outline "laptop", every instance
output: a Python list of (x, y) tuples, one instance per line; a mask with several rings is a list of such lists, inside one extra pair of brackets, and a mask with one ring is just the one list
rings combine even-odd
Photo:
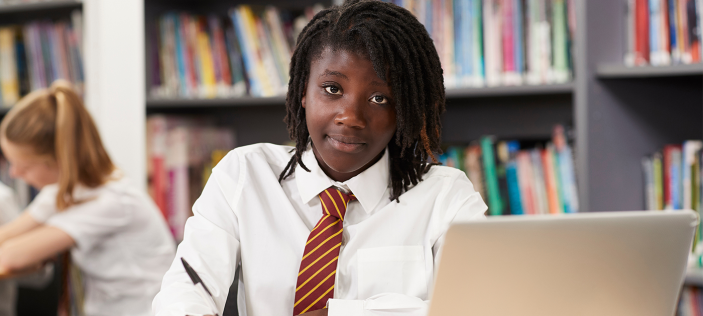
[(623, 316), (674, 315), (678, 297), (685, 275), (687, 261), (698, 222), (698, 214), (692, 211), (650, 212), (631, 211), (558, 215), (493, 217), (487, 220), (454, 224), (448, 230), (437, 273), (428, 316), (465, 315), (494, 315), (557, 316), (574, 315)]

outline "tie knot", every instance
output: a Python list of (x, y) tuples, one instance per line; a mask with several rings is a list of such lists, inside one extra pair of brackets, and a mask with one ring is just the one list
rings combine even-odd
[(356, 200), (356, 198), (352, 193), (348, 194), (342, 192), (334, 187), (331, 187), (320, 193), (319, 197), (323, 206), (322, 210), (324, 215), (329, 215), (339, 219), (343, 220), (346, 213), (348, 203), (351, 201)]

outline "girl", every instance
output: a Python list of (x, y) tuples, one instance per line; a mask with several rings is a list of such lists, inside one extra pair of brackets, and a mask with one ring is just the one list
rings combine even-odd
[(238, 305), (240, 315), (424, 315), (444, 234), (452, 221), (482, 218), (487, 207), (464, 174), (459, 170), (435, 165), (433, 153), (440, 151), (440, 114), (444, 109), (444, 91), (441, 67), (437, 53), (425, 28), (405, 9), (379, 1), (350, 1), (318, 13), (299, 35), (291, 63), (286, 122), (296, 148), (262, 144), (235, 149), (216, 166), (186, 225), (185, 237), (176, 254), (189, 262), (209, 289), (219, 310), (210, 310), (195, 290), (179, 260), (174, 261), (154, 302), (154, 311), (159, 315), (202, 315), (222, 312), (236, 269), (240, 266)]
[(164, 220), (155, 206), (147, 196), (130, 185), (115, 168), (103, 146), (96, 127), (78, 95), (65, 82), (57, 81), (49, 89), (37, 91), (25, 97), (9, 111), (0, 125), (0, 145), (11, 166), (10, 173), (41, 190), (25, 212), (15, 220), (0, 228), (0, 274), (15, 273), (32, 268), (61, 252), (70, 250), (70, 257), (78, 269), (71, 269), (70, 282), (71, 290), (65, 292), (61, 311), (68, 312), (69, 301), (72, 313), (91, 315), (148, 315), (150, 302), (158, 290), (158, 284), (173, 257), (173, 243)]

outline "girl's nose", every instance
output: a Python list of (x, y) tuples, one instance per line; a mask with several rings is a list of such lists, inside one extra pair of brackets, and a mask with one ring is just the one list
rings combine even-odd
[(344, 125), (348, 127), (353, 128), (362, 129), (366, 127), (366, 122), (364, 110), (366, 100), (354, 100), (343, 105), (342, 105), (338, 113), (335, 117), (335, 124), (340, 125)]

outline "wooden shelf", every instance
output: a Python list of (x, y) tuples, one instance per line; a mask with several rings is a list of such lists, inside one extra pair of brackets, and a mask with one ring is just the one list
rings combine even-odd
[(446, 99), (465, 98), (490, 97), (517, 96), (542, 95), (564, 94), (568, 94), (572, 93), (574, 89), (573, 83), (565, 83), (561, 84), (535, 85), (504, 86), (473, 88), (466, 88), (446, 89)]
[(51, 1), (21, 2), (20, 3), (4, 4), (0, 4), (0, 14), (7, 14), (24, 12), (57, 9), (62, 8), (79, 8), (83, 5), (81, 0), (53, 0)]
[(255, 106), (281, 106), (285, 105), (285, 96), (277, 96), (275, 97), (250, 97), (228, 98), (202, 99), (159, 98), (147, 98), (147, 109), (151, 110), (166, 109), (182, 109), (189, 108), (212, 107), (232, 107)]
[[(286, 103), (284, 96), (262, 98), (252, 97), (226, 98), (204, 99), (159, 98), (147, 98), (147, 110), (172, 109), (184, 109), (203, 108), (232, 107), (259, 106), (282, 106)], [(446, 99), (516, 96), (568, 94), (573, 92), (573, 83), (564, 83), (566, 84), (507, 86), (479, 88), (468, 88), (446, 89)]]
[(631, 78), (644, 78), (665, 77), (688, 76), (703, 76), (703, 63), (697, 63), (695, 64), (662, 66), (648, 66), (630, 67), (620, 64), (603, 64), (598, 66), (596, 71), (597, 77), (604, 79)]

